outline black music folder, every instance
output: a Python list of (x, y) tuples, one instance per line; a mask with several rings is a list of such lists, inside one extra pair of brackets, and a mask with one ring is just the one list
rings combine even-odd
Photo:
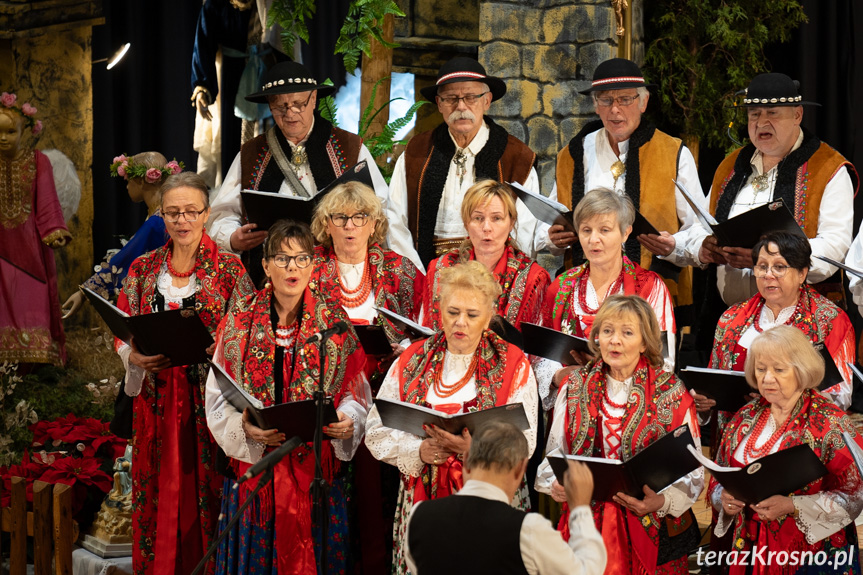
[(701, 464), (689, 456), (688, 446), (695, 446), (688, 424), (684, 424), (659, 439), (626, 461), (574, 455), (558, 456), (548, 456), (548, 460), (559, 483), (564, 484), (564, 474), (568, 468), (567, 459), (584, 463), (589, 467), (593, 476), (594, 487), (593, 500), (610, 502), (619, 491), (641, 500), (644, 496), (643, 486), (647, 485), (655, 492), (661, 491), (682, 477), (699, 468)]
[(680, 373), (680, 377), (687, 389), (691, 389), (716, 401), (715, 409), (732, 413), (737, 411), (752, 399), (749, 394), (758, 392), (746, 382), (744, 372), (687, 366)]
[(696, 201), (686, 188), (676, 180), (672, 180), (679, 190), (705, 228), (712, 231), (717, 240), (719, 246), (730, 247), (753, 248), (763, 234), (773, 231), (785, 231), (806, 237), (804, 233), (781, 198), (748, 211), (720, 223)]
[(500, 337), (510, 344), (515, 346), (524, 351), (524, 338), (521, 332), (506, 319), (503, 316), (497, 315), (492, 318), (490, 325), (490, 329)]
[[(277, 429), (288, 437), (299, 436), (303, 442), (313, 442), (316, 424), (316, 407), (314, 399), (279, 404), (265, 408), (261, 401), (251, 395), (236, 382), (220, 365), (211, 361), (212, 370), (221, 391), (226, 400), (240, 412), (248, 409), (253, 422), (262, 429)], [(338, 423), (338, 416), (331, 397), (326, 397), (324, 408), (324, 425)], [(330, 439), (325, 434), (323, 439)]]
[(421, 437), (427, 437), (422, 425), (433, 425), (453, 434), (459, 434), (466, 426), (471, 433), (488, 421), (501, 421), (511, 423), (524, 432), (530, 427), (525, 410), (521, 403), (515, 403), (474, 412), (455, 414), (448, 414), (420, 405), (393, 400), (377, 398), (375, 404), (381, 417), (382, 424), (386, 427), (406, 432)]
[(383, 327), (376, 324), (356, 324), (351, 326), (353, 327), (363, 348), (364, 352), (368, 355), (388, 355), (394, 351)]
[(257, 229), (266, 231), (277, 221), (281, 219), (290, 219), (310, 224), (316, 207), (329, 191), (339, 185), (352, 181), (357, 181), (373, 188), (370, 172), (366, 161), (362, 161), (347, 170), (338, 178), (317, 192), (313, 197), (287, 196), (272, 192), (265, 192), (254, 190), (241, 190), (241, 197), (247, 221), (258, 225)]
[(823, 343), (813, 344), (814, 347), (824, 359), (825, 369), (824, 377), (818, 388), (820, 390), (825, 390), (844, 381), (843, 376), (827, 348)]
[(522, 322), (521, 329), (524, 339), (524, 353), (538, 356), (558, 362), (565, 366), (575, 363), (569, 351), (578, 351), (590, 355), (587, 339), (565, 334), (552, 329), (527, 322)]
[(383, 316), (395, 324), (412, 338), (427, 338), (432, 336), (435, 332), (431, 329), (421, 325), (403, 316), (384, 308), (376, 307), (374, 309)]
[(145, 356), (164, 355), (170, 359), (173, 366), (180, 366), (204, 363), (209, 359), (205, 350), (215, 342), (195, 310), (181, 309), (134, 316), (130, 316), (90, 289), (82, 286), (82, 291), (105, 322), (115, 337), (127, 343), (134, 337), (136, 347)]
[(724, 467), (715, 463), (693, 448), (690, 452), (695, 460), (705, 467), (724, 488), (737, 499), (749, 504), (756, 504), (774, 495), (786, 495), (794, 492), (827, 474), (828, 470), (807, 444), (802, 444), (765, 456), (741, 468)]

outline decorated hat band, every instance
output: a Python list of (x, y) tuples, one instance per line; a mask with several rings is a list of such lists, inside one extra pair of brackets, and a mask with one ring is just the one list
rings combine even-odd
[(627, 82), (627, 83), (632, 82), (644, 83), (645, 81), (643, 77), (633, 76), (623, 76), (619, 77), (604, 78), (592, 81), (592, 87), (602, 86), (609, 84), (615, 84)]
[(274, 81), (268, 82), (262, 86), (261, 91), (265, 91), (274, 87), (281, 86), (288, 84), (309, 84), (316, 87), (317, 83), (316, 80), (312, 78), (289, 78), (287, 79), (281, 79)]
[(795, 97), (765, 98), (744, 98), (744, 104), (766, 104), (789, 103), (802, 102), (802, 96), (799, 95)]
[(457, 78), (466, 78), (482, 80), (488, 77), (482, 74), (473, 72), (465, 71), (460, 71), (447, 74), (442, 76), (437, 80), (436, 85), (440, 85), (445, 83), (449, 83), (452, 79)]

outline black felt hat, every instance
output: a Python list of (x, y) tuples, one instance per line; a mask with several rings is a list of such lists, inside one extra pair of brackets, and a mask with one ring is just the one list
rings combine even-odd
[(778, 73), (765, 73), (754, 77), (744, 92), (743, 106), (751, 107), (758, 106), (772, 107), (776, 106), (821, 105), (815, 102), (804, 101), (799, 93), (799, 82), (784, 74)]
[(593, 92), (641, 87), (654, 88), (656, 84), (646, 84), (643, 75), (638, 65), (628, 59), (614, 58), (601, 63), (595, 70), (591, 86), (585, 90), (581, 90), (580, 94), (589, 94)]
[(287, 94), (317, 90), (320, 97), (333, 91), (333, 86), (319, 85), (309, 70), (300, 63), (291, 61), (277, 63), (264, 74), (260, 91), (246, 96), (246, 100), (258, 103), (267, 103), (267, 97), (272, 95)]
[(500, 99), (507, 92), (506, 84), (499, 78), (487, 75), (484, 67), (476, 60), (466, 57), (455, 57), (444, 64), (440, 70), (435, 85), (425, 87), (420, 90), (424, 98), (433, 102), (439, 87), (450, 83), (472, 81), (484, 83), (489, 86), (492, 96), (492, 101)]

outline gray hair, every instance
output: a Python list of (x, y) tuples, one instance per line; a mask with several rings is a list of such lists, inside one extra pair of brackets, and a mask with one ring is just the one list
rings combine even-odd
[(628, 228), (633, 224), (635, 217), (635, 208), (629, 197), (605, 188), (597, 188), (586, 193), (573, 212), (573, 219), (576, 233), (581, 224), (597, 216), (611, 213), (616, 216), (621, 234), (625, 234)]
[(755, 363), (762, 357), (782, 358), (792, 369), (795, 374), (799, 390), (812, 389), (817, 388), (823, 380), (825, 372), (824, 360), (820, 353), (816, 351), (809, 339), (803, 332), (796, 328), (788, 325), (781, 325), (769, 329), (757, 336), (752, 342), (745, 361), (744, 371), (746, 379), (750, 386), (757, 389), (757, 380), (755, 376)]
[(465, 463), (466, 469), (481, 468), (501, 472), (506, 472), (514, 470), (530, 455), (527, 440), (522, 432), (511, 423), (495, 421), (491, 421), (478, 429), (471, 439), (471, 444)]
[(182, 187), (189, 187), (200, 191), (204, 204), (204, 211), (210, 207), (209, 192), (207, 185), (203, 178), (195, 172), (189, 171), (186, 171), (171, 175), (162, 183), (160, 190), (160, 195), (163, 201), (166, 193), (174, 189)]

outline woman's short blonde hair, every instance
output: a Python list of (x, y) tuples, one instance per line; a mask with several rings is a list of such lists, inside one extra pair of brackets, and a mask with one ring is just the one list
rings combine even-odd
[(476, 290), (486, 297), (489, 306), (494, 313), (496, 309), (496, 303), (502, 292), (502, 288), (491, 272), (480, 262), (474, 260), (457, 264), (452, 267), (441, 269), (438, 273), (438, 280), (441, 301), (446, 300), (454, 291), (471, 290)]
[(615, 215), (622, 234), (626, 234), (628, 228), (633, 224), (635, 217), (635, 209), (631, 199), (627, 196), (604, 188), (599, 188), (586, 193), (573, 212), (573, 221), (577, 232), (581, 224), (597, 216), (611, 213)]
[(755, 374), (755, 365), (764, 355), (784, 362), (790, 365), (795, 374), (799, 390), (812, 389), (817, 388), (823, 380), (825, 372), (824, 360), (820, 353), (816, 351), (809, 339), (799, 329), (786, 325), (780, 325), (767, 330), (757, 336), (751, 343), (745, 362), (744, 370), (746, 379), (750, 386), (757, 389), (757, 380)]
[(336, 213), (342, 213), (347, 214), (351, 209), (368, 214), (370, 222), (365, 223), (376, 222), (375, 230), (368, 239), (370, 243), (383, 243), (388, 234), (388, 221), (384, 212), (382, 203), (370, 186), (356, 181), (351, 181), (337, 186), (327, 193), (315, 209), (311, 224), (311, 231), (317, 241), (321, 244), (327, 246), (332, 245), (332, 239), (327, 232), (327, 222), (330, 216)]
[(505, 210), (511, 218), (514, 228), (517, 223), (517, 212), (514, 193), (508, 184), (489, 179), (485, 179), (477, 182), (468, 188), (464, 196), (461, 207), (461, 215), (463, 222), (466, 228), (470, 221), (472, 213), (481, 205), (491, 200), (492, 198), (497, 197), (502, 201)]
[(595, 318), (590, 332), (589, 349), (596, 359), (602, 356), (598, 341), (599, 332), (604, 322), (624, 316), (629, 315), (637, 319), (639, 323), (639, 329), (645, 349), (643, 354), (654, 368), (662, 367), (663, 361), (661, 331), (654, 311), (645, 299), (635, 295), (611, 295), (604, 301)]

